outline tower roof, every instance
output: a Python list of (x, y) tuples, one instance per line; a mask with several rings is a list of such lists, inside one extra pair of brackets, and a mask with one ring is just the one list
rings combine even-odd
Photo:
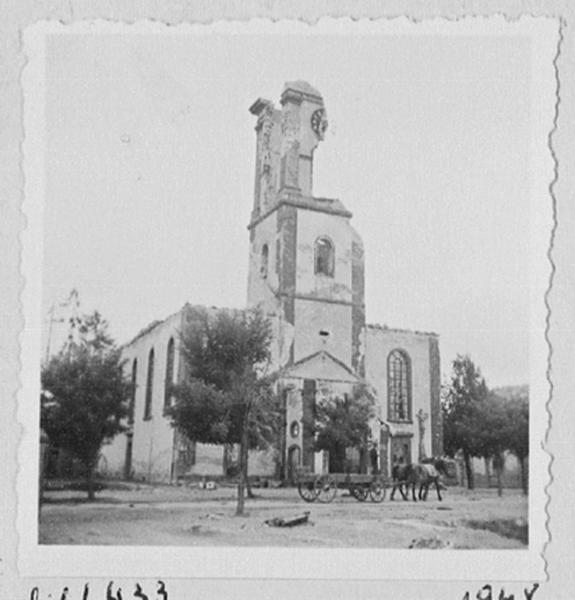
[(286, 82), (284, 85), (284, 91), (289, 89), (300, 92), (306, 94), (321, 97), (321, 93), (307, 82), (303, 80), (295, 80), (297, 81)]

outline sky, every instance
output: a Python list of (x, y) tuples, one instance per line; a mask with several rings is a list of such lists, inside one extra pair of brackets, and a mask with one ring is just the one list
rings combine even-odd
[[(314, 155), (314, 196), (339, 198), (353, 214), (352, 223), (364, 240), (366, 259), (366, 309), (368, 322), (439, 333), (444, 378), (457, 354), (470, 354), (491, 387), (529, 383), (529, 289), (530, 99), (529, 42), (521, 36), (223, 35), (59, 35), (50, 37), (46, 51), (46, 174), (43, 252), (43, 293), (44, 341), (46, 345), (50, 306), (64, 301), (74, 287), (79, 291), (82, 311), (98, 309), (110, 323), (110, 331), (119, 343), (126, 342), (151, 321), (167, 317), (186, 303), (238, 307), (246, 305), (249, 240), (247, 226), (252, 207), (255, 164), (255, 119), (247, 109), (260, 96), (278, 103), (284, 82), (303, 78), (323, 94), (330, 128)], [(65, 326), (54, 322), (50, 342), (56, 348)]]

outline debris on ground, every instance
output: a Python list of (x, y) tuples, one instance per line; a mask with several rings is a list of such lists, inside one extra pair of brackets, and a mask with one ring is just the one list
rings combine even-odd
[(222, 519), (224, 515), (220, 514), (207, 513), (204, 515), (200, 515), (199, 518), (202, 519), (215, 520)]
[(198, 482), (198, 488), (200, 489), (211, 490), (215, 490), (217, 486), (216, 485), (215, 481), (212, 481), (204, 479)]
[(414, 538), (408, 547), (410, 549), (432, 549), (449, 548), (452, 546), (451, 542), (443, 540), (436, 536), (430, 538)]
[(309, 516), (311, 512), (307, 511), (300, 515), (290, 518), (282, 518), (274, 517), (276, 518), (266, 520), (265, 524), (276, 527), (292, 527), (298, 525), (305, 524), (309, 522)]

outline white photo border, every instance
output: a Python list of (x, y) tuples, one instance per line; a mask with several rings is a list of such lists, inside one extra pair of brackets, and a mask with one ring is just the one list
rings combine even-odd
[[(454, 22), (442, 18), (415, 23), (406, 18), (353, 21), (349, 19), (321, 19), (315, 26), (293, 21), (272, 22), (257, 19), (244, 23), (218, 22), (208, 25), (181, 25), (173, 28), (158, 23), (140, 22), (130, 25), (103, 22), (64, 24), (53, 22), (38, 23), (24, 30), (24, 41), (28, 63), (23, 73), (25, 138), (24, 149), (25, 198), (23, 208), (28, 223), (23, 236), (22, 271), (26, 281), (22, 297), (25, 326), (21, 339), (22, 385), (18, 399), (18, 418), (23, 430), (19, 451), (17, 530), (19, 535), (18, 566), (23, 577), (75, 577), (150, 576), (150, 565), (165, 578), (222, 578), (222, 564), (226, 565), (225, 578), (402, 580), (409, 579), (470, 581), (476, 579), (500, 581), (545, 579), (544, 547), (547, 542), (546, 514), (549, 456), (544, 449), (548, 418), (545, 403), (550, 393), (547, 377), (549, 350), (545, 335), (547, 308), (545, 300), (551, 269), (547, 256), (554, 216), (549, 186), (554, 177), (555, 163), (547, 142), (554, 124), (557, 80), (553, 62), (557, 53), (558, 19), (524, 17), (512, 22), (498, 16), (489, 18), (467, 18)], [(237, 36), (272, 32), (278, 35), (302, 34), (365, 35), (528, 35), (532, 45), (532, 194), (530, 199), (531, 223), (531, 270), (530, 411), (530, 442), (529, 549), (525, 550), (447, 550), (437, 551), (414, 550), (251, 548), (196, 548), (104, 546), (48, 546), (38, 544), (38, 493), (39, 431), (38, 414), (41, 316), (42, 226), (44, 175), (43, 144), (44, 118), (44, 46), (47, 35), (105, 35), (110, 33), (133, 35), (207, 35), (215, 31)], [(419, 566), (415, 576), (413, 566), (415, 560)]]

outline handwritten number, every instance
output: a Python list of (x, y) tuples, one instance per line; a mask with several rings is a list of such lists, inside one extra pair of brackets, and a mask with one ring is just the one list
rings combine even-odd
[(38, 600), (39, 596), (39, 591), (38, 587), (34, 587), (31, 591), (30, 598), (30, 600)]
[(113, 581), (110, 581), (108, 585), (107, 590), (106, 600), (123, 600), (122, 594), (121, 592), (121, 588), (118, 588), (116, 595), (115, 597), (112, 593), (112, 591)]
[(509, 595), (511, 596), (506, 596), (505, 593), (504, 588), (502, 588), (499, 595), (498, 600), (515, 600), (515, 598), (514, 594)]
[(147, 595), (143, 593), (142, 589), (139, 583), (136, 583), (136, 589), (134, 593), (134, 597), (140, 598), (143, 600), (148, 600), (148, 596)]
[(82, 600), (88, 600), (89, 589), (89, 585), (87, 582), (84, 587), (82, 598)]
[(539, 583), (534, 583), (532, 588), (530, 592), (526, 589), (524, 589), (524, 593), (526, 600), (530, 600), (532, 599), (535, 592), (539, 587)]
[[(485, 584), (479, 591), (476, 596), (477, 600), (492, 600), (492, 586), (489, 584)], [(487, 591), (488, 595), (483, 595), (483, 591)]]
[(168, 594), (165, 588), (165, 585), (163, 581), (159, 580), (158, 585), (157, 594), (161, 596), (163, 600), (167, 600), (168, 598)]

